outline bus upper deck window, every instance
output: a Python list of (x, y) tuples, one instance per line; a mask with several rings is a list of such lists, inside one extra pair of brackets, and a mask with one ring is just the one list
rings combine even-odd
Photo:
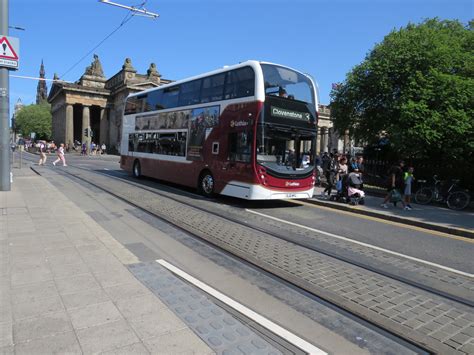
[(231, 71), (227, 73), (227, 78), (225, 92), (225, 99), (230, 99), (243, 97), (250, 96), (254, 96), (255, 77), (253, 69), (249, 67), (244, 67)]
[(162, 98), (162, 102), (164, 109), (176, 107), (178, 106), (179, 91), (180, 87), (179, 86), (175, 86), (173, 87), (165, 88), (163, 91)]
[(204, 77), (203, 81), (201, 93), (201, 102), (204, 103), (222, 100), (223, 99), (223, 95), (225, 79), (225, 73), (220, 74), (209, 77), (205, 78)]

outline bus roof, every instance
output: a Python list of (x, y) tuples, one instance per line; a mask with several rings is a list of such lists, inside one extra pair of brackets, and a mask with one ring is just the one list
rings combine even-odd
[[(141, 95), (160, 89), (170, 87), (194, 80), (232, 70), (247, 66), (250, 66), (255, 69), (260, 67), (261, 64), (265, 64), (274, 65), (286, 68), (299, 73), (303, 75), (308, 76), (308, 75), (290, 67), (274, 63), (262, 61), (251, 60), (247, 60), (238, 64), (228, 66), (208, 72), (176, 81), (163, 85), (135, 93), (129, 95), (127, 98)], [(314, 79), (309, 76), (312, 81)]]

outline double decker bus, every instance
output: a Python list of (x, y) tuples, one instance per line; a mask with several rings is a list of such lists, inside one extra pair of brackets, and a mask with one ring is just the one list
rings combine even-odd
[(121, 168), (132, 173), (135, 177), (146, 176), (195, 188), (208, 197), (216, 193), (251, 200), (312, 198), (315, 180), (314, 158), (316, 145), (318, 99), (316, 86), (311, 77), (288, 67), (259, 61), (247, 61), (242, 63), (131, 95), (127, 97), (124, 112), (121, 142)]

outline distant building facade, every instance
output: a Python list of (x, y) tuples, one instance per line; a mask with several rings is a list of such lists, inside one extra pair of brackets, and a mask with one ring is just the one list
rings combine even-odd
[[(75, 142), (88, 142), (92, 141), (98, 144), (105, 143), (111, 151), (120, 151), (122, 115), (126, 97), (130, 94), (169, 83), (172, 80), (162, 79), (154, 63), (150, 64), (146, 74), (138, 74), (129, 58), (125, 59), (122, 69), (114, 75), (107, 79), (104, 74), (101, 63), (97, 55), (94, 55), (94, 60), (77, 82), (73, 83), (68, 83), (61, 81), (55, 76), (48, 100), (51, 105), (53, 139), (57, 142), (62, 142), (71, 145)], [(85, 128), (93, 130), (93, 137), (85, 137)]]
[(330, 141), (330, 137), (332, 129), (332, 122), (330, 118), (330, 108), (326, 105), (320, 104), (318, 108), (318, 113), (317, 142), (316, 153), (318, 154), (331, 151), (331, 147), (329, 143)]
[(347, 130), (342, 136), (334, 129), (332, 120), (330, 107), (327, 105), (320, 104), (318, 108), (319, 117), (318, 126), (318, 144), (316, 152), (318, 154), (326, 152), (335, 152), (355, 154), (354, 143), (350, 138)]

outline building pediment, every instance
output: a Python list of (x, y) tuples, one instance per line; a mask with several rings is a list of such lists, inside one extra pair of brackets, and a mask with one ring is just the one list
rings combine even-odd
[(151, 63), (146, 73), (138, 74), (129, 58), (126, 59), (120, 71), (108, 79), (105, 76), (98, 56), (94, 54), (94, 60), (87, 68), (79, 80), (73, 83), (61, 81), (55, 76), (48, 98), (52, 109), (53, 135), (56, 140), (71, 142), (75, 140), (82, 140), (83, 124), (93, 127), (94, 132), (100, 132), (97, 136), (101, 141), (105, 141), (111, 148), (117, 150), (120, 145), (121, 120), (126, 97), (130, 94), (170, 83), (172, 80), (162, 79), (155, 64)]

